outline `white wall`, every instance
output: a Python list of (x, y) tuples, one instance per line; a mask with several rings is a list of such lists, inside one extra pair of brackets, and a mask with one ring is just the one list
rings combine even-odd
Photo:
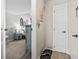
[[(45, 21), (44, 21), (40, 23), (40, 25), (39, 29), (37, 25), (36, 30), (37, 35), (35, 36), (37, 36), (36, 39), (36, 47), (37, 51), (36, 49), (37, 53), (37, 59), (39, 57), (42, 50), (43, 48), (44, 50), (45, 44)], [(40, 15), (41, 15), (43, 7), (44, 7), (44, 3), (43, 0), (37, 0), (36, 10), (36, 14), (37, 24), (39, 20), (42, 20)]]
[(68, 8), (68, 13), (69, 19), (68, 17), (69, 30), (69, 47), (71, 58), (72, 59), (78, 59), (78, 38), (71, 36), (74, 35), (78, 34), (78, 17), (76, 15), (76, 9), (78, 6), (78, 0), (69, 0), (68, 3), (69, 1)]
[[(39, 28), (37, 27), (37, 22), (38, 22), (38, 20), (40, 20), (42, 18), (40, 17), (41, 12), (44, 5), (43, 0), (38, 0), (36, 1), (36, 0), (34, 0), (34, 2), (32, 2), (37, 4), (34, 4), (34, 9), (32, 5), (33, 10), (32, 10), (32, 18), (34, 19), (32, 21), (33, 23), (32, 23), (33, 24), (32, 27), (33, 27), (32, 36), (33, 39), (32, 42), (34, 42), (32, 43), (33, 45), (32, 46), (34, 46), (34, 49), (32, 51), (33, 52), (32, 54), (34, 55), (32, 55), (32, 58), (38, 58), (40, 54), (40, 52), (42, 51), (42, 49), (44, 49), (44, 48), (50, 48), (53, 49), (53, 0), (49, 0), (49, 1), (47, 1), (46, 5), (45, 5), (45, 15), (44, 15), (44, 19), (43, 20), (45, 21), (41, 23)], [(36, 50), (36, 51), (35, 51)], [(35, 52), (35, 53), (34, 52)], [(34, 53), (34, 54), (33, 53)]]
[(37, 53), (36, 48), (37, 50), (36, 45), (36, 34), (37, 36), (36, 31), (36, 1), (38, 0), (32, 0), (31, 5), (31, 10), (32, 22), (32, 59), (37, 59), (36, 56), (37, 58)]
[(63, 4), (61, 3), (65, 3), (69, 0), (53, 0), (53, 4), (56, 5)]
[(46, 6), (45, 13), (45, 25), (46, 35), (45, 33), (46, 37), (45, 40), (46, 38), (45, 47), (47, 48), (51, 48), (52, 50), (53, 42), (53, 0), (51, 0), (47, 2), (45, 6)]
[[(46, 2), (47, 2), (45, 6), (46, 6), (46, 9), (45, 9), (45, 24), (46, 26), (45, 26), (45, 29), (46, 31), (45, 31), (46, 34), (45, 35), (46, 38), (45, 39), (46, 39), (46, 42), (45, 42), (46, 44), (45, 45), (46, 48), (50, 48), (52, 49), (55, 48), (55, 46), (57, 43), (61, 43), (61, 41), (59, 42), (56, 41), (57, 42), (56, 44), (53, 41), (55, 39), (53, 37), (54, 36), (53, 33), (55, 29), (53, 27), (54, 25), (53, 21), (54, 21), (53, 15), (54, 16), (54, 13), (55, 11), (53, 11), (53, 7), (58, 6), (58, 8), (63, 8), (66, 9), (64, 10), (65, 12), (64, 13), (65, 15), (63, 15), (66, 20), (65, 20), (66, 22), (65, 22), (66, 23), (65, 29), (66, 28), (67, 32), (66, 32), (67, 34), (66, 37), (67, 39), (65, 39), (66, 46), (63, 47), (62, 49), (64, 49), (64, 51), (66, 51), (66, 53), (68, 53), (69, 54), (70, 53), (68, 49), (68, 29), (67, 26), (68, 26), (67, 21), (68, 19), (67, 19), (67, 1), (65, 0), (63, 1), (61, 0), (61, 2), (59, 2), (57, 0), (56, 1), (51, 0)], [(59, 18), (59, 19), (62, 19), (62, 18)], [(64, 8), (65, 6), (66, 8)], [(62, 31), (62, 28), (61, 31)], [(60, 51), (61, 51), (61, 48)], [(61, 37), (61, 38), (63, 38)], [(56, 2), (57, 1), (57, 2)], [(66, 2), (65, 1), (66, 1)], [(63, 11), (63, 10), (62, 10)], [(66, 11), (65, 11), (66, 10)], [(64, 38), (65, 38), (65, 37)]]

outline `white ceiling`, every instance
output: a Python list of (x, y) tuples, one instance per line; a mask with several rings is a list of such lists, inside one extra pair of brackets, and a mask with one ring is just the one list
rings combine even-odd
[[(52, 0), (53, 2), (54, 5), (63, 4), (61, 3), (65, 3), (69, 0)], [(43, 0), (46, 2), (51, 1), (51, 0)]]
[(13, 14), (17, 13), (15, 14), (26, 13), (29, 11), (30, 11), (31, 7), (31, 0), (6, 0), (6, 7), (8, 8), (6, 8), (8, 12), (15, 13)]
[(54, 1), (53, 4), (55, 5), (65, 3), (69, 0), (52, 0)]
[[(30, 12), (31, 8), (31, 0), (6, 0), (6, 3), (7, 11), (11, 13), (18, 14)], [(55, 5), (67, 2), (67, 0), (53, 0), (53, 4)], [(51, 0), (47, 0), (45, 1), (49, 1)]]

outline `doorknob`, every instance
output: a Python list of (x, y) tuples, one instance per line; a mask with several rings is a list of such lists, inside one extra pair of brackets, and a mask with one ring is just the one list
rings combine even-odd
[(62, 33), (66, 33), (65, 29), (63, 32), (62, 30)]
[(77, 38), (78, 36), (78, 34), (74, 35), (72, 35), (72, 36)]

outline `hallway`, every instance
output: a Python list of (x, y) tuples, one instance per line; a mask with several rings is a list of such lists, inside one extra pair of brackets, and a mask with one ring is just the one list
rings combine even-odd
[[(7, 47), (6, 50), (7, 50), (6, 53), (7, 57), (5, 58), (10, 59), (27, 59), (25, 53), (25, 40), (17, 40), (19, 41), (14, 41), (9, 43), (6, 47)], [(29, 58), (28, 57), (28, 59), (29, 59)]]

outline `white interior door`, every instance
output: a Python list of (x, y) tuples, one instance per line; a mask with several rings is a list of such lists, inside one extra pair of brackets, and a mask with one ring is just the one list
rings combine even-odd
[(70, 47), (71, 59), (78, 59), (78, 38), (76, 37), (78, 34), (78, 17), (76, 15), (76, 10), (78, 6), (77, 3), (78, 5), (77, 1), (78, 2), (77, 0), (70, 0), (69, 7), (69, 17), (70, 15), (69, 20), (69, 45), (70, 45), (69, 49)]
[(53, 8), (53, 48), (55, 51), (64, 52), (69, 52), (67, 51), (68, 47), (68, 33), (67, 29), (68, 31), (67, 24), (67, 3), (63, 3), (65, 4), (55, 5)]

